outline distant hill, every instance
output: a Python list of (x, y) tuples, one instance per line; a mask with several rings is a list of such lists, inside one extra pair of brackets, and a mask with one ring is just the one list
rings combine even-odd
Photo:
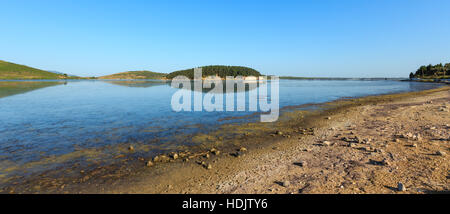
[(99, 77), (98, 79), (166, 79), (166, 75), (168, 74), (148, 71), (130, 71), (126, 72), (123, 72), (110, 75), (104, 76)]
[(46, 71), (26, 66), (0, 60), (0, 79), (34, 79), (65, 79), (66, 77), (64, 75)]
[[(216, 75), (222, 78), (224, 78), (227, 76), (234, 76), (232, 77), (241, 76), (261, 76), (260, 72), (259, 72), (254, 69), (246, 67), (240, 66), (232, 66), (216, 65), (213, 65), (209, 66), (203, 66), (202, 69), (202, 76), (205, 77), (210, 76), (214, 76)], [(183, 70), (173, 72), (167, 75), (167, 79), (172, 79), (177, 76), (182, 75), (187, 77), (190, 79), (194, 79), (194, 68)]]

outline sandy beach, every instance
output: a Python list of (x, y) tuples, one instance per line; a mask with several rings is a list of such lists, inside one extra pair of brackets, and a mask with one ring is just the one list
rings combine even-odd
[[(76, 176), (46, 173), (20, 183), (13, 183), (1, 191), (5, 193), (201, 193), (263, 193), (276, 194), (341, 193), (427, 193), (448, 192), (450, 187), (449, 179), (450, 127), (450, 87), (446, 86), (437, 89), (406, 93), (343, 99), (327, 103), (304, 106), (315, 110), (285, 110), (277, 123), (253, 123), (224, 126), (215, 132), (195, 137), (204, 140), (205, 144), (194, 152), (161, 155), (157, 158), (132, 160), (126, 157), (119, 165), (106, 166), (91, 170), (70, 169)], [(225, 133), (237, 136), (219, 143), (211, 143), (212, 139), (220, 139)], [(406, 188), (398, 189), (400, 183)]]
[[(310, 116), (311, 120), (307, 123), (296, 124), (292, 121), (279, 131), (247, 140), (254, 142), (247, 148), (235, 148), (243, 151), (236, 153), (232, 151), (198, 158), (198, 160), (173, 164), (163, 170), (157, 167), (135, 177), (132, 182), (120, 183), (102, 191), (106, 193), (266, 193), (283, 194), (314, 193), (429, 193), (448, 192), (450, 187), (449, 179), (450, 125), (450, 87), (445, 87), (428, 91), (370, 97), (348, 100), (342, 100), (327, 104), (329, 109)], [(399, 182), (406, 188), (399, 189)], [(262, 142), (255, 146), (254, 141)]]

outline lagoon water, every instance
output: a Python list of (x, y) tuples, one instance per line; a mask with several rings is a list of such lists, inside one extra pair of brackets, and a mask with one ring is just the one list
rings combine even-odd
[[(81, 149), (100, 148), (123, 143), (138, 143), (152, 145), (150, 153), (170, 149), (175, 145), (191, 145), (190, 134), (214, 130), (222, 124), (249, 121), (246, 119), (222, 120), (226, 118), (249, 115), (253, 112), (174, 112), (171, 107), (171, 97), (178, 89), (170, 87), (169, 83), (158, 81), (94, 81), (18, 81), (12, 82), (0, 81), (0, 178), (18, 170), (29, 171), (43, 159), (50, 160)], [(345, 97), (356, 97), (370, 95), (423, 90), (437, 87), (437, 84), (383, 80), (379, 81), (341, 80), (280, 80), (280, 107), (330, 101)], [(39, 170), (48, 169), (56, 166), (47, 164)], [(254, 121), (258, 118), (249, 118)]]

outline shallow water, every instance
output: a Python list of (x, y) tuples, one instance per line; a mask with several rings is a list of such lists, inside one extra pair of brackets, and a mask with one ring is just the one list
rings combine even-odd
[[(170, 87), (169, 83), (158, 81), (96, 81), (0, 81), (0, 178), (20, 170), (28, 171), (49, 169), (56, 166), (58, 157), (66, 157), (64, 161), (77, 158), (83, 158), (84, 152), (77, 156), (66, 155), (83, 149), (100, 148), (126, 143), (138, 143), (148, 145), (148, 153), (156, 153), (166, 149), (170, 150), (180, 145), (188, 146), (193, 144), (190, 138), (191, 134), (200, 132), (204, 133), (216, 129), (222, 124), (249, 121), (257, 121), (256, 117), (242, 119), (222, 120), (226, 118), (248, 115), (253, 112), (174, 112), (171, 107), (171, 97), (178, 89)], [(382, 81), (334, 80), (280, 80), (280, 108), (287, 106), (326, 102), (345, 97), (355, 97), (380, 94), (423, 90), (434, 88), (440, 85), (429, 83), (405, 82), (384, 80)], [(37, 164), (45, 159), (45, 164)]]

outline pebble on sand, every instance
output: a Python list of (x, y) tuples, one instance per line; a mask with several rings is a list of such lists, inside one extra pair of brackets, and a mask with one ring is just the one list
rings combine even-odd
[(330, 146), (331, 144), (331, 142), (329, 141), (323, 141), (322, 145), (325, 146)]
[(134, 149), (134, 147), (133, 146), (129, 146), (128, 149), (129, 151), (133, 151)]
[(211, 153), (215, 155), (219, 155), (220, 153), (220, 151), (214, 148), (210, 150)]
[(154, 165), (152, 161), (148, 161), (146, 164), (147, 167), (150, 167)]
[(284, 181), (282, 184), (283, 187), (289, 187), (290, 186), (290, 182), (288, 181)]
[(177, 153), (173, 153), (172, 155), (171, 153), (171, 157), (175, 160), (179, 157)]
[(301, 161), (297, 164), (302, 167), (306, 167), (307, 166), (307, 162), (305, 161)]
[(447, 154), (443, 151), (437, 151), (436, 154), (437, 155), (441, 156), (445, 156)]
[(246, 152), (248, 150), (244, 147), (242, 147), (238, 150), (241, 152)]
[(405, 186), (403, 183), (399, 182), (398, 185), (398, 191), (406, 191), (406, 187)]

